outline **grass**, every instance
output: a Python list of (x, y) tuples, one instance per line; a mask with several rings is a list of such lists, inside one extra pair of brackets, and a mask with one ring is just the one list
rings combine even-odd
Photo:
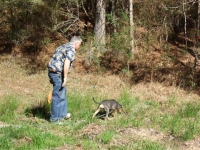
[[(186, 141), (194, 140), (200, 136), (199, 115), (200, 107), (199, 98), (186, 93), (186, 94), (181, 93), (179, 96), (179, 90), (172, 90), (156, 84), (153, 86), (134, 85), (130, 87), (123, 86), (119, 79), (114, 76), (104, 77), (99, 76), (72, 74), (69, 79), (68, 86), (68, 92), (67, 96), (69, 112), (72, 114), (72, 118), (68, 120), (62, 125), (56, 125), (48, 122), (50, 111), (50, 105), (46, 101), (46, 97), (51, 87), (48, 82), (46, 72), (27, 76), (26, 72), (16, 64), (11, 65), (16, 68), (19, 72), (8, 74), (0, 71), (0, 78), (10, 81), (12, 86), (2, 83), (1, 88), (6, 94), (0, 96), (0, 142), (0, 149), (4, 150), (11, 149), (21, 150), (26, 149), (53, 149), (57, 148), (64, 149), (97, 149), (136, 150), (145, 149), (149, 150), (176, 149), (181, 149), (181, 145)], [(126, 112), (125, 114), (119, 114), (115, 117), (107, 121), (96, 118), (92, 120), (92, 115), (98, 106), (92, 100), (93, 95), (97, 101), (109, 98), (114, 98), (122, 104)], [(172, 136), (177, 140), (168, 140)], [(0, 70), (3, 64), (8, 64), (4, 61), (0, 67)], [(165, 97), (160, 101), (161, 96)], [(19, 79), (15, 82), (17, 76)], [(160, 97), (156, 97), (161, 93)], [(29, 85), (26, 83), (32, 83)], [(180, 95), (184, 95), (182, 98)]]
[(1, 134), (5, 135), (1, 137), (1, 140), (4, 142), (1, 142), (1, 148), (4, 149), (10, 149), (15, 147), (17, 149), (43, 149), (45, 148), (58, 146), (63, 143), (65, 138), (56, 136), (35, 127), (25, 126), (15, 127), (6, 127), (1, 129)]
[(101, 134), (97, 137), (98, 140), (104, 144), (107, 144), (112, 140), (113, 136), (114, 133), (111, 131), (107, 130)]
[[(200, 131), (198, 115), (199, 111), (199, 105), (191, 103), (183, 103), (179, 110), (176, 111), (175, 115), (162, 112), (162, 108), (157, 101), (142, 101), (137, 97), (131, 97), (130, 93), (122, 91), (119, 101), (124, 105), (125, 109), (129, 111), (128, 115), (122, 114), (108, 121), (96, 119), (92, 120), (91, 116), (96, 108), (96, 104), (94, 104), (89, 93), (83, 96), (74, 92), (68, 96), (70, 112), (73, 114), (73, 119), (66, 121), (64, 125), (59, 126), (45, 121), (45, 116), (43, 115), (43, 111), (36, 111), (35, 117), (38, 121), (34, 121), (34, 117), (26, 114), (34, 112), (30, 111), (24, 111), (24, 114), (17, 114), (15, 113), (19, 106), (19, 99), (14, 96), (6, 96), (5, 99), (0, 106), (0, 114), (1, 112), (0, 120), (12, 125), (0, 128), (0, 138), (1, 140), (0, 149), (11, 149), (16, 146), (16, 149), (45, 149), (68, 145), (68, 144), (73, 146), (80, 145), (86, 149), (96, 149), (100, 145), (105, 148), (109, 148), (110, 147), (118, 149), (148, 149), (150, 150), (165, 149), (165, 146), (161, 143), (149, 140), (139, 140), (133, 135), (128, 135), (136, 142), (133, 144), (129, 143), (129, 138), (126, 139), (128, 143), (126, 146), (122, 146), (116, 147), (111, 144), (115, 139), (115, 137), (120, 135), (117, 131), (118, 129), (135, 128), (157, 128), (160, 132), (169, 133), (180, 140), (188, 140), (192, 139), (196, 136), (200, 135)], [(93, 133), (94, 132), (91, 126), (91, 131), (88, 130), (85, 134), (81, 136), (84, 128), (91, 124), (103, 126), (97, 133)], [(28, 118), (32, 119), (23, 120), (19, 119), (25, 115)], [(166, 105), (170, 110), (171, 102), (170, 98), (169, 101), (170, 105)], [(44, 107), (47, 111), (49, 106)], [(91, 132), (91, 136), (87, 132)], [(50, 105), (46, 103), (43, 105)]]
[(17, 98), (15, 96), (11, 95), (7, 96), (6, 96), (0, 106), (0, 118), (2, 121), (9, 122), (13, 120), (16, 116), (15, 110), (19, 107), (19, 103)]

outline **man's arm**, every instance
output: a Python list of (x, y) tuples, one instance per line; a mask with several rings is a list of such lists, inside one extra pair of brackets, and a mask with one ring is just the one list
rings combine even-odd
[(63, 88), (66, 84), (67, 80), (67, 76), (69, 72), (70, 65), (70, 61), (67, 59), (65, 59), (64, 66), (64, 77), (62, 85)]

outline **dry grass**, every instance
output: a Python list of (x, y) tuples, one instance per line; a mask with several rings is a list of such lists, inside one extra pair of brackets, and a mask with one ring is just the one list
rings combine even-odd
[(142, 83), (132, 86), (131, 90), (133, 95), (137, 96), (144, 100), (155, 100), (162, 103), (168, 100), (169, 100), (169, 96), (176, 96), (177, 102), (181, 102), (180, 103), (184, 102), (193, 101), (193, 100), (195, 101), (200, 97), (196, 94), (191, 92), (192, 93), (189, 93), (186, 91), (182, 89), (178, 88), (174, 86), (165, 86), (159, 83), (155, 83), (156, 82), (152, 83)]
[[(68, 79), (68, 91), (78, 92), (80, 94), (84, 94), (88, 92), (93, 94), (95, 96), (105, 98), (113, 98), (117, 99), (119, 97), (122, 90), (130, 91), (131, 96), (138, 97), (142, 100), (155, 100), (162, 103), (168, 100), (169, 96), (173, 96), (176, 95), (177, 103), (196, 101), (198, 99), (198, 95), (193, 93), (188, 93), (188, 92), (174, 86), (165, 86), (159, 83), (151, 82), (153, 83), (141, 83), (132, 85), (128, 85), (121, 80), (119, 76), (115, 75), (108, 75), (92, 74), (82, 73), (78, 71), (77, 66), (75, 66), (75, 70), (70, 73)], [(39, 73), (33, 74), (28, 74), (27, 69), (24, 69), (20, 62), (22, 61), (18, 58), (15, 58), (11, 56), (6, 56), (1, 58), (0, 73), (0, 82), (1, 80), (0, 89), (1, 89), (0, 93), (0, 97), (4, 97), (4, 96), (12, 94), (20, 96), (23, 100), (23, 102), (28, 104), (33, 103), (37, 103), (46, 100), (48, 94), (52, 87), (48, 80), (47, 70), (40, 71)]]
[(1, 84), (0, 85), (1, 90), (0, 92), (0, 96), (3, 97), (7, 95), (13, 95), (20, 96), (22, 100), (23, 103), (27, 104), (39, 102), (43, 100), (44, 100), (45, 94), (50, 88), (48, 83), (47, 82), (48, 79), (46, 77), (45, 71), (37, 74), (28, 75), (28, 74), (24, 68), (17, 62), (20, 60), (16, 60), (10, 56), (10, 57), (1, 62), (0, 69), (1, 70), (0, 75)]

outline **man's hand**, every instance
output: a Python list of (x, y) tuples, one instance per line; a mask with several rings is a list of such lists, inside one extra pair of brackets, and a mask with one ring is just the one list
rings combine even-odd
[(64, 77), (62, 85), (62, 87), (66, 86), (67, 79), (68, 71), (69, 73), (70, 61), (67, 59), (65, 59), (64, 68)]
[(63, 80), (62, 87), (66, 86), (67, 80), (66, 76)]

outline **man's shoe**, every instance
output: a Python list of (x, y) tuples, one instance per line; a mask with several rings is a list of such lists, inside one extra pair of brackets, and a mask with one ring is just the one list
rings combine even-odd
[(65, 118), (65, 119), (69, 119), (71, 116), (70, 112), (69, 114), (68, 112)]
[(70, 113), (66, 113), (68, 114), (63, 118), (59, 120), (62, 121), (69, 119), (71, 116), (71, 114)]
[(64, 123), (62, 121), (58, 119), (59, 120), (53, 121), (55, 120), (50, 120), (50, 122), (55, 124), (58, 125), (62, 125)]

